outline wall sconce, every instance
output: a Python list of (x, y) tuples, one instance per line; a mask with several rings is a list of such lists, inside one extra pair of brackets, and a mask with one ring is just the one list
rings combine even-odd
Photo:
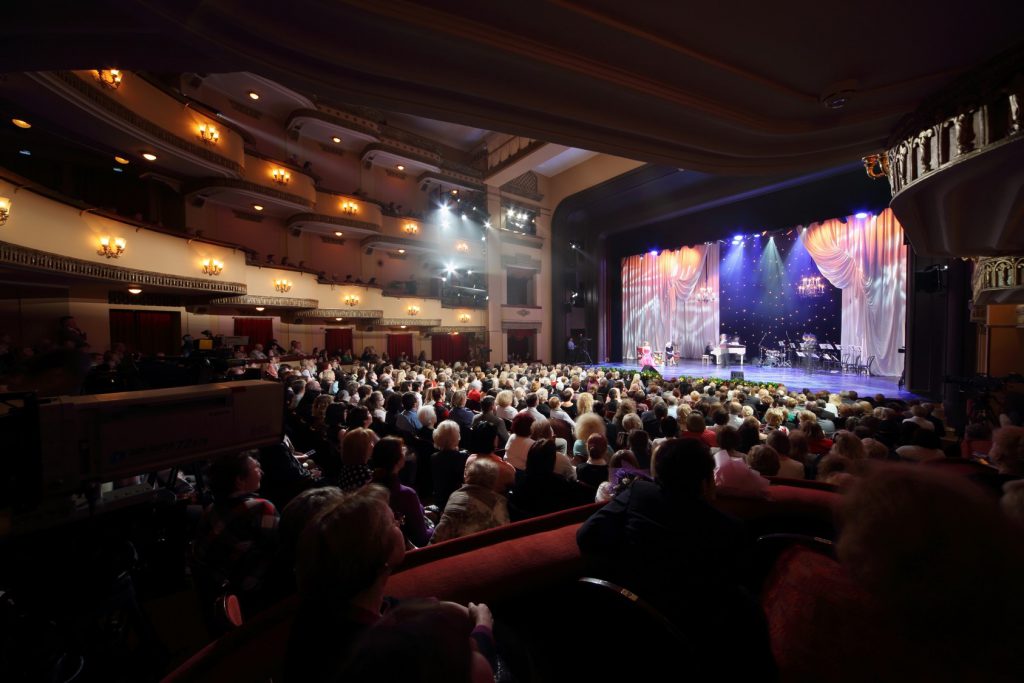
[(341, 211), (346, 214), (351, 215), (358, 213), (359, 207), (357, 203), (347, 200), (346, 200), (341, 203), (340, 208)]
[(276, 279), (274, 282), (274, 287), (276, 291), (281, 293), (285, 293), (290, 291), (292, 287), (292, 283), (286, 279)]
[(0, 226), (5, 225), (9, 217), (11, 205), (11, 200), (6, 197), (0, 197)]
[(110, 236), (100, 237), (100, 248), (97, 253), (108, 258), (117, 258), (124, 253), (126, 246), (126, 239), (119, 237), (114, 239), (112, 245)]
[(359, 304), (360, 301), (358, 296), (352, 294), (348, 294), (343, 298), (343, 302), (348, 306), (353, 307)]
[(403, 227), (404, 232), (410, 235), (418, 234), (419, 229), (417, 223), (408, 222)]
[(272, 170), (272, 178), (275, 182), (283, 185), (287, 185), (290, 181), (290, 174), (285, 170), (280, 168), (276, 168)]
[(114, 69), (107, 69), (103, 70), (93, 70), (93, 72), (98, 81), (104, 86), (115, 90), (118, 89), (121, 84), (123, 78), (123, 74), (120, 70)]
[(417, 316), (420, 312), (420, 307), (416, 305), (410, 305), (407, 309), (407, 313), (411, 316)]
[(460, 241), (456, 243), (455, 248), (458, 252), (465, 253), (469, 251), (469, 245), (464, 241)]
[(202, 273), (212, 276), (217, 276), (221, 274), (224, 268), (224, 264), (218, 260), (214, 259), (205, 259), (202, 263)]
[(198, 125), (198, 134), (200, 138), (204, 143), (215, 144), (219, 141), (219, 131), (212, 125), (204, 123)]
[(459, 316), (458, 321), (464, 324), (470, 322), (471, 318), (470, 314), (464, 313)]

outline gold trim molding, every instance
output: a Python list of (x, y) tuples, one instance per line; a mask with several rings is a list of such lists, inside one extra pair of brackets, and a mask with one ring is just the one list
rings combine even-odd
[(248, 181), (232, 178), (202, 178), (188, 184), (183, 193), (188, 195), (196, 194), (208, 189), (233, 189), (255, 193), (278, 200), (309, 208), (314, 207), (314, 202), (297, 195), (285, 192), (259, 184)]
[(373, 323), (382, 326), (396, 326), (405, 325), (408, 327), (436, 327), (440, 326), (442, 321), (439, 319), (422, 319), (414, 317), (406, 318), (379, 318)]
[(294, 309), (308, 309), (317, 308), (319, 304), (318, 300), (312, 299), (250, 295), (226, 297), (210, 300), (208, 305), (247, 306), (258, 306)]
[(247, 293), (247, 284), (223, 281), (207, 278), (195, 278), (127, 268), (69, 257), (33, 249), (5, 242), (0, 242), (0, 262), (29, 269), (121, 283), (163, 287), (216, 293), (243, 294)]
[(329, 318), (358, 319), (379, 319), (383, 314), (383, 310), (361, 309), (331, 309), (311, 308), (313, 309), (298, 311), (297, 318)]
[(365, 230), (374, 233), (379, 234), (381, 230), (380, 226), (375, 223), (347, 218), (314, 213), (304, 213), (291, 216), (288, 220), (289, 227), (301, 222), (322, 223), (355, 229)]
[(437, 326), (425, 331), (428, 334), (447, 334), (455, 332), (462, 333), (483, 333), (487, 331), (486, 326)]

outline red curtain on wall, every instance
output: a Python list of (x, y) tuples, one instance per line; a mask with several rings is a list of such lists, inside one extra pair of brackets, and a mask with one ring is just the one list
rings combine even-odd
[(180, 314), (176, 312), (158, 311), (138, 311), (114, 309), (109, 312), (111, 344), (124, 343), (129, 350), (149, 355), (161, 352), (170, 355), (176, 355), (180, 348)]
[(389, 358), (394, 359), (398, 358), (400, 354), (404, 352), (408, 358), (412, 358), (413, 354), (412, 334), (408, 333), (404, 334), (387, 334), (387, 351)]
[(269, 342), (273, 337), (273, 318), (234, 318), (234, 336), (249, 336), (249, 343), (246, 349), (251, 349), (256, 343), (263, 344), (265, 349)]
[(535, 355), (535, 343), (536, 329), (517, 329), (507, 331), (507, 336), (508, 356), (514, 356), (520, 360), (533, 360)]
[(436, 361), (442, 360), (448, 363), (468, 360), (468, 339), (465, 335), (455, 334), (432, 335), (432, 347), (431, 360)]
[(330, 354), (342, 353), (353, 348), (353, 333), (352, 328), (328, 328), (325, 332), (325, 350)]

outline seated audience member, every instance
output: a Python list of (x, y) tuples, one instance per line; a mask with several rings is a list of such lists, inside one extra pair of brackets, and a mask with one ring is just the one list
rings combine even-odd
[(764, 476), (777, 476), (780, 468), (780, 457), (776, 450), (770, 446), (760, 445), (752, 448), (748, 456), (749, 467)]
[(643, 429), (638, 428), (629, 430), (626, 442), (626, 448), (632, 452), (639, 463), (641, 468), (647, 470), (651, 469), (652, 459), (652, 451), (649, 434)]
[(471, 443), (471, 454), (465, 463), (467, 467), (477, 459), (487, 459), (496, 463), (499, 467), (499, 472), (495, 481), (496, 491), (504, 494), (512, 488), (516, 474), (516, 469), (495, 453), (497, 434), (494, 425), (484, 422), (476, 425), (470, 437)]
[[(497, 667), (493, 654), (495, 650), (492, 631), (493, 620), (487, 606), (470, 603), (468, 609), (456, 605), (429, 600), (410, 600), (397, 605), (360, 637), (352, 647), (352, 654), (338, 679), (350, 683), (377, 683), (381, 681), (401, 681), (405, 683), (432, 683), (436, 681), (475, 683), (494, 681)], [(484, 653), (492, 654), (490, 661)]]
[(910, 407), (911, 417), (902, 420), (904, 424), (910, 423), (915, 424), (918, 428), (928, 430), (934, 431), (936, 426), (928, 419), (929, 411), (927, 407), (923, 404), (915, 404)]
[(709, 503), (714, 494), (713, 461), (707, 445), (696, 439), (680, 438), (663, 443), (654, 462), (655, 482), (636, 481), (588, 519), (576, 533), (580, 550), (592, 562), (597, 575), (630, 589), (668, 616), (690, 639), (701, 658), (686, 665), (696, 680), (709, 680), (712, 669), (722, 681), (734, 676), (751, 676), (754, 681), (774, 678), (774, 665), (768, 644), (767, 629), (760, 607), (740, 588), (739, 573), (746, 546), (740, 522), (720, 512)]
[(500, 465), (493, 460), (486, 458), (478, 458), (466, 465), (465, 476), (465, 484), (450, 495), (439, 522), (430, 541), (436, 543), (492, 528), (509, 524), (508, 502), (505, 496), (497, 492), (499, 486)]
[(585, 463), (577, 467), (577, 479), (582, 482), (592, 487), (596, 490), (603, 482), (607, 482), (609, 477), (609, 471), (607, 454), (608, 449), (606, 436), (600, 433), (595, 433), (590, 436), (587, 443), (588, 453), (588, 458)]
[(869, 460), (875, 460), (882, 461), (892, 459), (889, 448), (885, 443), (873, 438), (864, 438), (862, 442), (865, 458)]
[(529, 412), (523, 412), (516, 415), (512, 422), (512, 434), (506, 443), (504, 459), (517, 470), (524, 471), (526, 467), (527, 454), (534, 441), (530, 436), (533, 424), (536, 420)]
[(391, 572), (401, 564), (405, 555), (405, 540), (388, 505), (388, 492), (380, 486), (371, 485), (344, 495), (341, 499), (330, 501), (307, 523), (300, 536), (295, 569), (300, 601), (290, 634), (285, 662), (285, 680), (318, 683), (341, 681), (341, 672), (352, 651), (352, 646), (362, 633), (379, 621), (394, 606), (394, 601), (385, 598), (385, 587)]
[(1024, 574), (1024, 550), (1019, 529), (1008, 522), (994, 499), (965, 479), (929, 468), (894, 465), (876, 468), (849, 491), (842, 504), (843, 531), (838, 542), (838, 557), (852, 578), (874, 598), (879, 621), (900, 635), (898, 651), (883, 662), (869, 662), (873, 671), (884, 665), (887, 680), (948, 681), (1018, 681), (1024, 668), (1024, 619), (1024, 594), (1017, 585)]
[[(468, 452), (459, 449), (460, 432), (459, 425), (450, 419), (440, 423), (433, 433), (433, 443), (437, 449), (431, 456), (431, 469), (433, 480), (433, 488), (434, 504), (443, 510), (451, 493), (459, 488), (463, 482), (466, 461), (469, 456)], [(452, 413), (453, 417), (457, 410), (453, 409)]]
[(779, 470), (776, 476), (780, 477), (796, 479), (802, 479), (806, 478), (805, 469), (803, 463), (795, 460), (790, 457), (791, 442), (788, 433), (778, 429), (769, 432), (767, 436), (766, 445), (773, 448), (778, 454), (780, 463)]
[(433, 387), (430, 391), (431, 405), (435, 412), (434, 424), (440, 423), (449, 417), (449, 410), (445, 403), (445, 391), (443, 387)]
[(740, 443), (738, 431), (727, 425), (718, 434), (719, 449), (714, 456), (714, 482), (719, 493), (742, 497), (752, 497), (763, 498), (768, 497), (769, 481), (748, 466), (745, 455), (738, 450)]
[(756, 418), (750, 417), (743, 419), (740, 426), (737, 430), (740, 440), (738, 450), (744, 453), (749, 453), (751, 449), (760, 444), (762, 438), (760, 422)]
[(648, 470), (641, 469), (633, 453), (628, 450), (618, 450), (609, 460), (609, 480), (599, 486), (595, 502), (603, 503), (607, 502), (638, 479), (653, 481), (653, 477)]
[(505, 390), (498, 393), (495, 399), (495, 413), (498, 418), (509, 421), (513, 420), (517, 412), (514, 405), (515, 399), (515, 393), (511, 390)]
[(536, 516), (585, 504), (593, 501), (597, 489), (569, 480), (555, 469), (556, 457), (556, 446), (552, 439), (541, 439), (532, 445), (528, 454), (525, 474), (517, 480), (512, 497), (512, 512), (520, 518)]
[(914, 426), (909, 444), (898, 447), (895, 452), (901, 459), (912, 462), (921, 462), (944, 459), (945, 455), (940, 446), (939, 437), (934, 428), (922, 428)]
[[(498, 437), (503, 444), (507, 442), (510, 436), (506, 425), (504, 419), (495, 414), (495, 399), (491, 396), (486, 396), (480, 401), (481, 413), (474, 417), (472, 425), (474, 429), (481, 422), (486, 422), (494, 425)], [(507, 418), (511, 421), (512, 418)]]
[(856, 462), (864, 460), (865, 456), (864, 446), (861, 439), (851, 432), (844, 430), (840, 430), (835, 433), (833, 446), (829, 453), (842, 455)]
[(839, 454), (829, 454), (822, 458), (817, 466), (817, 480), (826, 483), (842, 487), (846, 487), (852, 483), (852, 479), (859, 470), (857, 463), (849, 457)]
[(988, 455), (992, 445), (992, 430), (990, 425), (986, 422), (980, 422), (967, 425), (963, 441), (961, 443), (961, 456), (966, 459), (984, 458)]
[(193, 551), (194, 564), (204, 592), (216, 592), (225, 581), (247, 609), (254, 612), (264, 605), (264, 580), (272, 566), (277, 544), (278, 512), (271, 502), (257, 495), (263, 473), (255, 457), (257, 450), (220, 455), (209, 466), (208, 479), (214, 502), (203, 513), (198, 526)]
[(278, 530), (278, 550), (275, 563), (275, 578), (282, 580), (287, 589), (284, 594), (291, 594), (296, 590), (294, 572), (299, 540), (306, 524), (324, 508), (343, 498), (345, 494), (335, 486), (324, 486), (306, 490), (295, 496), (281, 512)]
[(763, 430), (767, 435), (774, 431), (779, 430), (784, 433), (788, 433), (788, 428), (783, 425), (786, 415), (785, 411), (780, 408), (771, 408), (766, 411), (764, 416), (765, 422)]
[(469, 431), (471, 429), (473, 422), (475, 416), (473, 412), (466, 408), (466, 393), (460, 390), (455, 392), (452, 396), (452, 408), (449, 415), (449, 419), (457, 424), (461, 430)]
[(1024, 427), (1012, 426), (1004, 426), (994, 432), (992, 448), (989, 453), (990, 459), (1004, 478), (1010, 479), (1024, 478)]
[(349, 431), (345, 436), (342, 445), (342, 453), (340, 470), (335, 483), (343, 491), (351, 491), (362, 487), (371, 482), (373, 473), (372, 469), (368, 464), (378, 438), (374, 432), (368, 429), (357, 428)]
[(575, 428), (575, 421), (562, 407), (562, 400), (557, 396), (552, 396), (548, 402), (550, 413), (549, 419), (558, 419), (568, 423), (571, 427)]
[(568, 448), (566, 440), (556, 437), (553, 430), (551, 421), (547, 419), (536, 420), (531, 426), (530, 437), (534, 443), (542, 439), (551, 440), (556, 446), (556, 453), (555, 472), (570, 480), (576, 480), (575, 467), (567, 453)]
[[(572, 451), (574, 455), (582, 455), (585, 459), (588, 455), (587, 442), (591, 435), (596, 434), (600, 434), (606, 437), (605, 441), (607, 445), (607, 436), (604, 419), (600, 416), (592, 412), (580, 414), (577, 420), (576, 429), (576, 434), (577, 438), (573, 445)], [(611, 452), (610, 447), (608, 455), (610, 458)]]
[(423, 507), (415, 490), (400, 483), (399, 474), (405, 464), (405, 444), (398, 437), (386, 437), (375, 444), (369, 464), (373, 470), (373, 482), (383, 486), (389, 491), (389, 504), (402, 531), (407, 542), (417, 547), (426, 545), (433, 530), (423, 515)]
[(407, 391), (401, 397), (401, 404), (402, 410), (397, 416), (395, 422), (395, 428), (404, 434), (412, 436), (416, 435), (423, 426), (419, 418), (418, 413), (420, 406), (420, 399), (419, 394), (411, 391)]
[(693, 438), (701, 441), (711, 448), (719, 446), (715, 433), (707, 430), (704, 417), (699, 411), (695, 411), (689, 414), (685, 419), (686, 430), (680, 434), (680, 438)]
[[(820, 426), (815, 421), (802, 422), (800, 430), (806, 437), (807, 450), (809, 455), (814, 456), (822, 456), (828, 453), (831, 449), (833, 445), (833, 441), (825, 436)], [(820, 459), (820, 457), (816, 457), (815, 460)]]

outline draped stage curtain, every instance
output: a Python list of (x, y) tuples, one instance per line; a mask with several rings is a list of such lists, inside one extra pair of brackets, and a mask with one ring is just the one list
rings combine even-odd
[(353, 348), (353, 332), (352, 328), (329, 328), (325, 330), (325, 348), (329, 354), (333, 354), (337, 352), (344, 352)]
[(270, 340), (273, 338), (273, 318), (234, 318), (234, 323), (233, 332), (234, 336), (245, 336), (249, 337), (249, 343), (246, 347), (247, 350), (251, 350), (256, 343), (263, 344), (265, 349)]
[(841, 344), (862, 346), (864, 363), (873, 354), (876, 358), (875, 371), (888, 376), (898, 376), (903, 372), (904, 356), (896, 351), (905, 344), (907, 268), (907, 249), (902, 228), (889, 208), (878, 215), (862, 218), (848, 217), (844, 223), (837, 219), (810, 225), (802, 235), (804, 246), (825, 278), (842, 291), (842, 321)]
[(146, 354), (154, 354), (160, 352), (170, 355), (177, 354), (180, 343), (180, 314), (176, 312), (152, 311), (139, 311), (112, 309), (109, 314), (111, 337), (111, 343), (124, 343), (128, 349)]
[(398, 358), (400, 354), (404, 352), (409, 359), (413, 357), (412, 333), (406, 333), (404, 334), (387, 334), (387, 351), (389, 358), (393, 360)]
[[(719, 332), (719, 247), (717, 243), (663, 251), (656, 255), (650, 253), (624, 258), (622, 264), (623, 300), (623, 358), (636, 358), (636, 347), (648, 340), (655, 352), (663, 352), (667, 342), (674, 341), (676, 350), (683, 358), (700, 358), (707, 343), (717, 340)], [(690, 299), (702, 287), (709, 287), (715, 294), (715, 301), (701, 303)]]

